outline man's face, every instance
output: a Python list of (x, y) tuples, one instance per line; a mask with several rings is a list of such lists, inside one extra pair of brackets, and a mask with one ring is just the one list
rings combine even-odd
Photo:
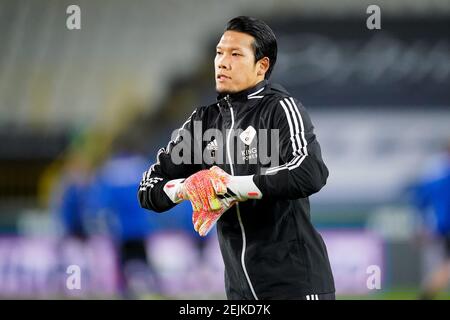
[(254, 38), (250, 35), (244, 33), (233, 31), (226, 31), (222, 36), (216, 48), (216, 54), (214, 62), (215, 66), (215, 71), (216, 91), (220, 93), (235, 93), (252, 87), (264, 79), (264, 73), (261, 74), (261, 67), (259, 62), (255, 63), (255, 57), (253, 45)]

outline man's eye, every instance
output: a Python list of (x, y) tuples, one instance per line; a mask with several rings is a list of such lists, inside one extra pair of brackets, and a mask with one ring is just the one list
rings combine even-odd
[(223, 53), (218, 51), (216, 53), (217, 55), (221, 55)]
[(239, 56), (242, 54), (236, 53), (232, 53), (232, 56)]

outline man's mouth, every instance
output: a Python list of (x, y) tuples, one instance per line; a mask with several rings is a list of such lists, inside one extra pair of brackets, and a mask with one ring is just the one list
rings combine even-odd
[(230, 79), (231, 79), (231, 78), (222, 74), (217, 75), (216, 79), (220, 81), (224, 81)]

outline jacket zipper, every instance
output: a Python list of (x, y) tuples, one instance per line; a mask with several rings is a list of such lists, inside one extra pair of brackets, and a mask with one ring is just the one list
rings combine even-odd
[[(255, 299), (255, 300), (259, 300), (255, 292), (249, 276), (245, 264), (246, 239), (246, 236), (244, 226), (240, 214), (239, 203), (236, 203), (236, 207), (237, 215), (242, 234), (243, 244), (242, 246), (241, 263), (243, 270), (249, 286)], [(230, 163), (231, 174), (234, 175), (234, 170), (230, 150), (229, 151), (231, 133), (234, 128), (234, 116), (233, 109), (231, 103), (229, 99), (229, 94), (225, 98), (225, 99), (229, 107), (231, 114), (231, 127), (228, 133), (227, 142), (226, 152), (227, 152), (228, 159)]]

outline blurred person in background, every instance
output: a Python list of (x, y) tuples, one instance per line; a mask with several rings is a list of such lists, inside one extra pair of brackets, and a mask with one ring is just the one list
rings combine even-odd
[(57, 184), (51, 200), (54, 214), (58, 224), (61, 228), (61, 232), (64, 237), (77, 239), (84, 242), (88, 236), (86, 221), (86, 204), (90, 182), (90, 169), (89, 162), (86, 156), (80, 151), (75, 150), (69, 155), (63, 168), (63, 173), (60, 182)]
[(425, 279), (420, 297), (422, 299), (432, 299), (436, 297), (438, 293), (446, 289), (449, 283), (450, 277), (450, 141), (448, 142), (446, 150), (431, 161), (425, 169), (425, 173), (412, 188), (412, 199), (415, 206), (419, 211), (425, 230), (421, 230), (421, 234), (422, 240), (433, 242), (435, 239), (443, 251), (443, 255), (440, 263), (432, 271), (426, 270), (428, 274)]
[[(319, 144), (313, 131), (313, 126), (305, 108), (281, 86), (268, 81), (277, 58), (277, 42), (274, 33), (264, 21), (242, 16), (230, 20), (216, 48), (215, 63), (217, 102), (197, 108), (179, 130), (179, 135), (157, 153), (157, 160), (143, 176), (138, 195), (142, 207), (158, 212), (167, 211), (183, 200), (190, 200), (192, 204), (194, 229), (204, 236), (218, 217), (217, 228), (218, 238), (225, 267), (225, 286), (228, 299), (291, 299), (312, 300), (335, 299), (334, 281), (325, 244), (310, 221), (309, 196), (317, 192), (325, 185), (329, 172), (322, 159)], [(266, 165), (245, 163), (235, 164), (235, 158), (249, 153), (249, 147), (258, 129), (267, 129), (279, 132), (279, 152), (276, 156), (279, 162)], [(203, 130), (215, 129), (223, 133), (240, 130), (246, 133), (240, 138), (246, 146), (231, 155), (229, 149), (230, 141), (199, 141), (194, 138), (193, 130), (196, 121), (201, 122)], [(194, 153), (196, 144), (200, 144), (199, 151), (220, 150), (229, 157), (224, 163), (222, 159), (215, 161), (216, 166), (204, 162), (196, 163)], [(181, 150), (188, 153), (189, 163), (176, 164), (173, 160)], [(230, 210), (221, 216), (226, 209)]]
[(156, 226), (152, 215), (148, 215), (139, 205), (136, 200), (136, 189), (138, 185), (134, 177), (145, 169), (147, 161), (138, 151), (138, 147), (133, 144), (134, 139), (124, 136), (119, 136), (113, 144), (112, 156), (98, 169), (90, 189), (88, 209), (92, 215), (98, 217), (100, 221), (104, 221), (116, 245), (119, 257), (119, 265), (121, 281), (121, 291), (124, 298), (144, 298), (150, 295), (159, 295), (160, 290), (157, 275), (147, 253), (148, 248), (146, 242)]
[[(62, 155), (61, 159), (56, 159), (54, 163), (49, 166), (42, 179), (44, 184), (50, 185), (49, 189), (51, 192), (46, 193), (49, 200), (49, 204), (57, 224), (63, 237), (84, 241), (88, 239), (93, 230), (98, 234), (98, 227), (88, 211), (90, 200), (89, 196), (94, 174), (96, 169), (103, 159), (105, 152), (105, 148), (98, 145), (106, 145), (103, 137), (87, 130), (83, 132), (76, 134), (67, 151)], [(42, 187), (42, 192), (45, 193), (46, 189)]]
[[(49, 194), (50, 208), (57, 229), (56, 234), (60, 237), (56, 243), (56, 247), (58, 258), (58, 269), (59, 275), (62, 279), (66, 279), (66, 270), (68, 265), (75, 264), (80, 267), (84, 275), (83, 280), (82, 287), (87, 288), (88, 279), (90, 275), (87, 267), (86, 250), (88, 242), (92, 234), (91, 219), (88, 211), (89, 201), (89, 195), (92, 179), (92, 175), (94, 168), (92, 154), (86, 151), (86, 142), (90, 138), (82, 134), (76, 136), (68, 150), (62, 157), (60, 167), (59, 158), (49, 167), (45, 178), (51, 181), (50, 192)], [(59, 281), (61, 288), (61, 292), (65, 292), (66, 286), (65, 280)], [(90, 290), (84, 290), (82, 294), (86, 294)]]

